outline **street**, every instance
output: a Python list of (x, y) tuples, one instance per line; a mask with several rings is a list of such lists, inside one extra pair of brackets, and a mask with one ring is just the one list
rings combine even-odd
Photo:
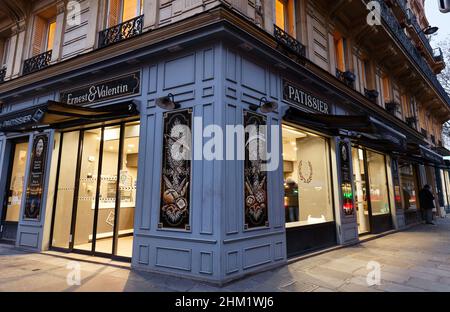
[[(68, 255), (54, 252), (36, 253), (29, 253), (9, 245), (0, 244), (0, 291), (183, 291), (199, 292), (212, 291), (268, 291), (317, 292), (332, 291), (345, 292), (349, 291), (366, 292), (386, 291), (391, 292), (450, 291), (450, 218), (436, 220), (437, 226), (423, 225), (415, 226), (405, 231), (388, 235), (356, 245), (338, 249), (292, 263), (283, 267), (253, 275), (220, 287), (190, 280), (150, 273), (130, 270), (130, 264), (80, 255)], [(80, 268), (79, 275), (73, 273), (76, 268)], [(80, 276), (80, 285), (73, 283)], [(368, 286), (368, 279), (374, 285)], [(381, 271), (376, 271), (378, 265)]]

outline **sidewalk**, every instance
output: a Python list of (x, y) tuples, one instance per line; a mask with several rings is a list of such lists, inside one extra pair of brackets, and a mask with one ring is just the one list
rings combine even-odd
[[(306, 292), (335, 291), (450, 291), (450, 218), (437, 220), (437, 226), (421, 225), (357, 245), (340, 249), (302, 260), (280, 268), (248, 277), (222, 287), (217, 287), (199, 282), (179, 278), (129, 270), (129, 264), (96, 258), (100, 263), (85, 262), (91, 257), (74, 255), (81, 267), (81, 286), (68, 286), (66, 279), (70, 270), (65, 266), (73, 260), (62, 257), (60, 253), (49, 252), (45, 253), (28, 253), (7, 245), (0, 244), (0, 291), (184, 291), (302, 291)], [(369, 263), (381, 264), (381, 285), (368, 286), (366, 280), (367, 275), (373, 268), (366, 269)]]

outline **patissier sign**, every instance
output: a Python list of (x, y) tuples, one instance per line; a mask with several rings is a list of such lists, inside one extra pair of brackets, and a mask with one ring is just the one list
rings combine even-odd
[(140, 72), (136, 72), (124, 75), (109, 80), (96, 83), (72, 90), (63, 91), (60, 96), (61, 102), (71, 105), (83, 105), (111, 99), (140, 93)]
[(296, 105), (302, 106), (324, 114), (330, 114), (330, 108), (329, 104), (310, 93), (304, 90), (285, 80), (283, 82), (283, 99)]

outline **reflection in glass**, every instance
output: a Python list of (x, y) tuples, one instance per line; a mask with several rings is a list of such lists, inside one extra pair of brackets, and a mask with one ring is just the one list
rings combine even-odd
[(334, 220), (332, 208), (330, 178), (329, 149), (328, 141), (324, 138), (302, 130), (285, 125), (284, 124), (282, 129), (283, 149), (283, 160), (284, 182), (285, 197), (284, 198), (286, 227), (300, 226), (331, 221)]
[(95, 129), (91, 130), (85, 130), (84, 134), (82, 152), (82, 158), (80, 172), (78, 200), (76, 211), (76, 221), (74, 237), (74, 248), (83, 250), (92, 251), (93, 229), (93, 224), (95, 208), (95, 203), (97, 188), (97, 180), (99, 160), (99, 153), (101, 138), (101, 129)]
[(71, 226), (72, 209), (75, 186), (76, 170), (76, 166), (78, 153), (79, 139), (80, 131), (75, 131), (73, 132), (68, 132), (63, 134), (63, 140), (61, 150), (61, 157), (60, 161), (62, 165), (60, 171), (57, 189), (57, 199), (56, 201), (53, 234), (52, 247), (69, 248), (69, 242)]

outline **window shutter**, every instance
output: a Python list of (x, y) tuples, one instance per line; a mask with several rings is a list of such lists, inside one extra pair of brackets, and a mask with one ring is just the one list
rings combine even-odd
[(35, 56), (43, 52), (42, 49), (43, 49), (44, 41), (43, 43), (46, 33), (46, 24), (47, 26), (46, 20), (36, 15), (35, 22), (34, 35), (32, 49), (32, 55)]
[(119, 0), (109, 0), (109, 4), (108, 21), (108, 27), (111, 27), (116, 25), (120, 23), (120, 13), (121, 1)]

